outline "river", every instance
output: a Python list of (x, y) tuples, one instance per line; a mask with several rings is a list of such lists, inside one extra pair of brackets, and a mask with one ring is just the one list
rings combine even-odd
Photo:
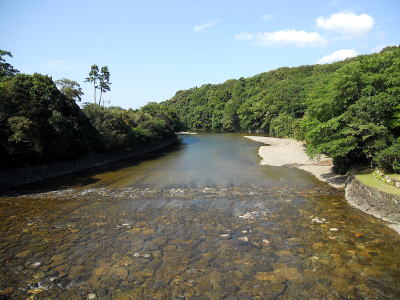
[(380, 221), (349, 206), (344, 199), (343, 191), (334, 189), (305, 172), (294, 168), (260, 166), (257, 153), (259, 144), (236, 134), (181, 135), (179, 144), (143, 157), (126, 160), (24, 187), (0, 196), (0, 299), (153, 299), (400, 299), (400, 237)]

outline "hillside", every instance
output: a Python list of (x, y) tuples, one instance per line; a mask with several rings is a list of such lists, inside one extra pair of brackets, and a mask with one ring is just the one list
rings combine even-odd
[(188, 128), (196, 130), (208, 130), (224, 132), (258, 132), (277, 137), (290, 137), (307, 141), (309, 155), (326, 154), (333, 157), (336, 171), (345, 172), (352, 163), (374, 163), (390, 171), (400, 172), (400, 47), (386, 47), (380, 53), (360, 56), (333, 64), (302, 66), (291, 68), (281, 68), (251, 77), (228, 81), (215, 85), (209, 84), (177, 92), (175, 96), (166, 102), (176, 113), (180, 119)]

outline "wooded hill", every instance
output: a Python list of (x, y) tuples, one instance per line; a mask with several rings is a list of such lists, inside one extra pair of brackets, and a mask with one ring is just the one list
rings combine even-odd
[(359, 163), (368, 164), (376, 164), (389, 171), (400, 172), (400, 48), (396, 46), (383, 49), (380, 53), (360, 56), (331, 64), (303, 66), (290, 68), (281, 68), (248, 78), (241, 78), (237, 80), (229, 80), (221, 84), (207, 84), (187, 90), (178, 91), (175, 96), (164, 103), (174, 110), (182, 122), (189, 128), (195, 130), (206, 130), (224, 132), (257, 132), (277, 137), (290, 137), (306, 141), (308, 154), (313, 155), (324, 153), (332, 157), (337, 171), (343, 173), (353, 164)]
[(74, 95), (79, 95), (79, 90), (63, 89), (59, 90), (51, 77), (39, 74), (21, 74), (5, 61), (5, 56), (12, 56), (10, 52), (0, 50), (0, 168), (5, 168), (78, 158), (93, 152), (101, 152), (135, 147), (173, 136), (179, 123), (174, 112), (164, 105), (151, 103), (138, 110), (127, 110), (117, 107), (104, 107), (97, 104), (84, 104), (82, 109), (77, 105)]

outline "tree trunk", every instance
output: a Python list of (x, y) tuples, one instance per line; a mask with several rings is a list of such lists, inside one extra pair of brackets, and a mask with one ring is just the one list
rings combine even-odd
[(94, 103), (97, 104), (96, 93), (96, 83), (94, 80)]
[[(101, 88), (100, 89), (100, 94), (99, 105), (101, 105), (102, 95), (103, 92)], [(103, 104), (103, 106), (104, 106), (104, 105)]]

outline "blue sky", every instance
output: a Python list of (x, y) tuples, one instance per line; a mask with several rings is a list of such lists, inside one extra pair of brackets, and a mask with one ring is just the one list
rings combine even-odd
[(293, 1), (178, 0), (116, 1), (48, 0), (0, 0), (0, 49), (11, 51), (15, 57), (9, 60), (19, 70), (26, 73), (36, 72), (50, 75), (55, 79), (66, 77), (80, 82), (85, 92), (84, 101), (92, 101), (92, 90), (90, 85), (84, 82), (91, 64), (108, 65), (111, 72), (112, 91), (105, 96), (114, 105), (137, 108), (151, 101), (163, 101), (173, 96), (176, 91), (208, 83), (219, 83), (232, 78), (247, 77), (279, 67), (329, 62), (358, 54), (372, 53), (388, 45), (398, 45), (400, 38), (400, 0), (363, 1), (359, 0)]

